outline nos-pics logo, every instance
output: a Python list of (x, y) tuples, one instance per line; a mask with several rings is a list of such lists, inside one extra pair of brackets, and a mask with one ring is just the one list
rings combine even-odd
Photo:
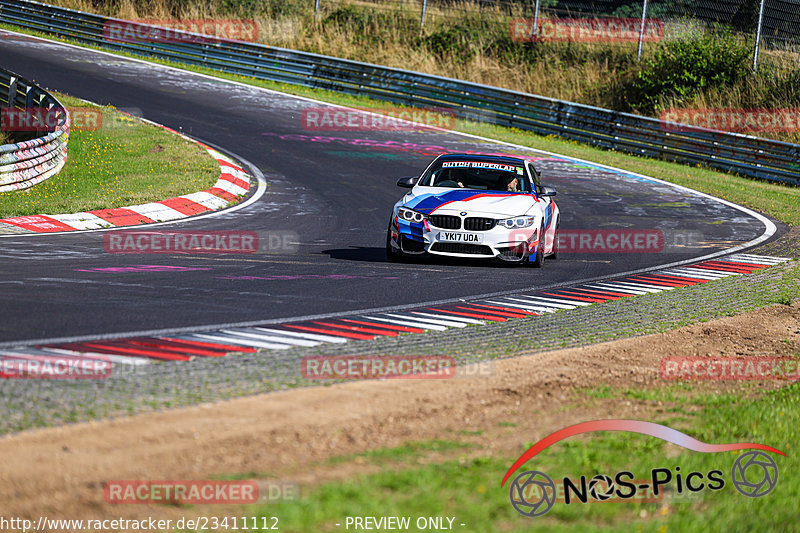
[[(538, 470), (528, 470), (518, 474), (509, 484), (509, 500), (515, 510), (524, 516), (533, 517), (545, 515), (558, 500), (566, 504), (596, 501), (658, 501), (667, 486), (677, 494), (694, 493), (706, 490), (719, 491), (727, 484), (723, 470), (695, 471), (683, 471), (677, 466), (673, 468), (654, 468), (644, 479), (634, 479), (633, 472), (621, 471), (612, 475), (598, 474), (591, 477), (581, 476), (577, 479), (565, 478), (557, 480)], [(527, 462), (544, 449), (570, 436), (598, 431), (624, 431), (652, 436), (697, 452), (712, 453), (740, 450), (750, 450), (736, 457), (730, 472), (730, 481), (740, 494), (753, 498), (765, 496), (774, 489), (778, 481), (778, 467), (773, 457), (765, 452), (786, 455), (781, 451), (763, 444), (753, 443), (707, 444), (669, 427), (649, 422), (633, 420), (600, 420), (573, 425), (551, 434), (530, 447), (509, 469), (501, 482), (501, 487)]]

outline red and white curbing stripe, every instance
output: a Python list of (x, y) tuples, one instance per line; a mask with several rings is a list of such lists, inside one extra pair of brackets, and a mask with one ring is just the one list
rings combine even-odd
[(483, 299), (420, 307), (388, 312), (359, 313), (326, 319), (293, 321), (255, 326), (228, 326), (213, 330), (167, 334), (152, 332), (135, 337), (84, 341), (53, 342), (0, 351), (4, 360), (55, 356), (82, 359), (105, 358), (114, 364), (143, 365), (158, 361), (190, 361), (195, 358), (222, 357), (232, 354), (315, 346), (327, 343), (343, 343), (380, 337), (438, 331), (541, 315), (561, 312), (619, 299), (697, 285), (725, 277), (753, 273), (789, 260), (785, 258), (747, 254), (742, 253), (683, 267), (649, 272), (555, 289), (534, 291)]
[(152, 123), (170, 132), (183, 137), (201, 146), (220, 164), (220, 176), (214, 185), (206, 190), (147, 204), (66, 214), (22, 216), (0, 219), (0, 234), (5, 225), (16, 233), (23, 231), (41, 233), (99, 229), (171, 221), (221, 209), (236, 201), (249, 191), (252, 179), (243, 169), (230, 158), (204, 144), (167, 127)]

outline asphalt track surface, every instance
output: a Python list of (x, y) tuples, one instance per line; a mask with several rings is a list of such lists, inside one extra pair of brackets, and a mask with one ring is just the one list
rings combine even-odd
[[(764, 222), (718, 201), (666, 184), (620, 172), (548, 156), (539, 163), (545, 183), (557, 187), (562, 229), (659, 229), (669, 238), (662, 253), (567, 254), (539, 269), (435, 260), (406, 264), (388, 263), (383, 254), (390, 209), (405, 191), (395, 186), (397, 177), (418, 174), (436, 153), (475, 150), (490, 153), (532, 153), (519, 148), (442, 131), (306, 131), (300, 123), (303, 108), (318, 108), (324, 104), (269, 91), (224, 82), (199, 75), (58, 44), (4, 35), (0, 42), (0, 65), (47, 88), (134, 112), (237, 155), (261, 170), (268, 183), (264, 196), (237, 211), (160, 227), (187, 230), (296, 231), (300, 244), (296, 253), (280, 255), (135, 255), (106, 253), (101, 232), (3, 237), (0, 241), (0, 343), (6, 346), (27, 341), (176, 328), (212, 326), (216, 324), (275, 320), (414, 304), (491, 293), (548, 287), (691, 259), (751, 241), (765, 233)], [(179, 268), (158, 272), (116, 272), (104, 269), (134, 265), (164, 265)]]

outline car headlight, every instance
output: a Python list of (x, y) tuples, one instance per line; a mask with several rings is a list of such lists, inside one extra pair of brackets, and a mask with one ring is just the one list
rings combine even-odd
[(427, 217), (421, 213), (415, 211), (404, 207), (398, 207), (398, 215), (399, 219), (404, 220), (409, 222), (413, 222), (420, 223)]
[(498, 220), (497, 224), (504, 227), (508, 229), (520, 228), (524, 228), (533, 225), (535, 221), (535, 217), (531, 216), (521, 216), (519, 217), (510, 218), (506, 219)]

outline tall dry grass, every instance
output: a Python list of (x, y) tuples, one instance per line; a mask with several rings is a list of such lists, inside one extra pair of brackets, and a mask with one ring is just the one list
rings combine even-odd
[[(89, 0), (53, 0), (55, 5), (126, 19), (200, 19), (242, 17), (257, 20), (260, 43), (412, 70), (435, 75), (444, 75), (483, 84), (497, 85), (510, 89), (575, 101), (584, 101), (589, 88), (605, 79), (618, 68), (607, 60), (591, 60), (575, 65), (566, 65), (555, 55), (543, 58), (535, 63), (505, 60), (482, 52), (487, 43), (473, 42), (470, 47), (475, 50), (465, 62), (446, 55), (436, 55), (420, 43), (424, 37), (458, 22), (458, 18), (471, 19), (482, 18), (485, 25), (492, 28), (494, 34), (506, 32), (508, 16), (522, 16), (523, 12), (507, 13), (495, 8), (480, 8), (471, 2), (451, 4), (447, 8), (431, 4), (427, 12), (425, 29), (420, 29), (418, 4), (406, 2), (404, 8), (395, 11), (387, 6), (379, 9), (371, 2), (352, 2), (357, 6), (390, 14), (380, 20), (370, 20), (365, 26), (357, 28), (326, 22), (326, 16), (343, 4), (322, 0), (323, 12), (316, 18), (313, 12), (313, 0), (308, 0), (308, 10), (280, 15), (273, 8), (266, 13), (244, 9), (226, 9), (227, 3), (219, 0), (207, 1), (174, 2), (169, 0), (100, 2)], [(404, 22), (400, 32), (379, 23), (397, 13), (396, 22), (402, 13)], [(369, 35), (381, 37), (369, 39)]]

